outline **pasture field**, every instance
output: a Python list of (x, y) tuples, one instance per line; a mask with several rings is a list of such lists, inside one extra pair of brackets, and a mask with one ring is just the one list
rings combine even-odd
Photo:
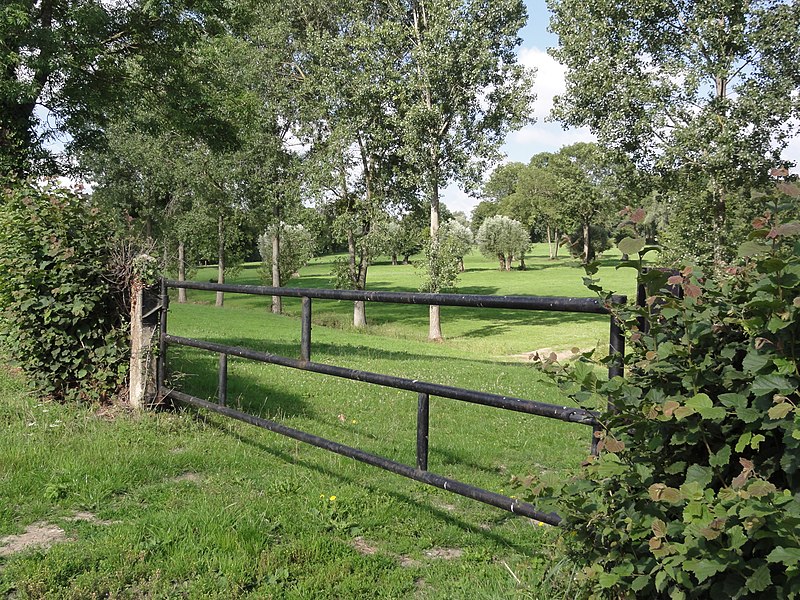
[[(49, 529), (56, 542), (49, 549), (32, 547), (13, 553), (2, 551), (14, 542), (0, 542), (0, 596), (71, 598), (551, 598), (570, 597), (572, 574), (551, 528), (238, 422), (191, 410), (134, 414), (122, 408), (64, 406), (39, 400), (23, 390), (21, 378), (7, 369), (0, 374), (0, 538)], [(427, 307), (368, 303), (366, 333), (350, 328), (351, 303), (315, 301), (312, 360), (544, 401), (561, 402), (557, 389), (517, 354), (547, 347), (558, 349), (607, 345), (608, 318), (578, 315), (442, 308), (445, 343), (426, 343)], [(409, 464), (414, 464), (416, 397), (410, 393), (231, 358), (229, 365), (229, 404), (297, 428)], [(429, 470), (512, 496), (511, 476), (544, 471), (557, 476), (586, 457), (590, 431), (586, 427), (432, 397)], [(213, 294), (189, 291), (190, 305), (170, 304), (170, 333), (257, 348), (293, 357), (299, 355), (299, 301), (285, 300), (286, 315), (269, 314), (267, 298), (227, 295), (223, 309), (213, 307)], [(534, 252), (526, 272), (500, 273), (492, 262), (470, 255), (458, 292), (589, 296), (581, 284), (582, 270), (568, 259), (554, 265)], [(170, 348), (171, 383), (200, 397), (215, 397), (216, 356), (200, 351)], [(417, 277), (412, 266), (371, 266), (368, 289), (415, 290)], [(306, 266), (291, 286), (329, 287), (330, 257)], [(632, 293), (632, 275), (604, 267), (603, 283), (623, 293)], [(257, 265), (245, 265), (234, 281), (260, 284)], [(200, 269), (194, 279), (212, 279), (212, 269)]]

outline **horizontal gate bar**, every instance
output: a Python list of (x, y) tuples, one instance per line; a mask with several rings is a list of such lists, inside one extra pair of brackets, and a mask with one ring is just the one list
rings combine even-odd
[(329, 440), (258, 417), (229, 408), (217, 405), (178, 391), (162, 390), (164, 397), (221, 414), (315, 446), (383, 469), (432, 486), (470, 498), (505, 510), (510, 512), (552, 525), (558, 525), (562, 519), (555, 513), (545, 513), (538, 510), (532, 505), (484, 489), (471, 486), (462, 482), (421, 470)]
[[(238, 293), (267, 296), (301, 297), (335, 300), (385, 302), (390, 303), (515, 309), (569, 312), (599, 314), (608, 314), (609, 310), (599, 300), (592, 298), (557, 297), (535, 296), (503, 296), (399, 292), (292, 288), (278, 287), (166, 280), (166, 287)], [(612, 302), (623, 303), (627, 301), (626, 296), (612, 296)]]
[(295, 359), (235, 346), (231, 346), (176, 336), (167, 334), (165, 338), (168, 344), (192, 347), (277, 365), (400, 389), (479, 404), (591, 426), (595, 426), (597, 422), (595, 414), (585, 409), (555, 405), (534, 401), (465, 389), (354, 369)]

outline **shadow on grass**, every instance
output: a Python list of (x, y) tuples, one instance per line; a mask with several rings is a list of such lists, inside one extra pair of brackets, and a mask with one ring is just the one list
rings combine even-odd
[[(450, 512), (439, 508), (429, 503), (421, 502), (408, 494), (390, 488), (378, 487), (361, 479), (357, 479), (329, 469), (316, 463), (283, 452), (245, 435), (232, 431), (211, 417), (203, 419), (206, 424), (224, 432), (240, 442), (245, 443), (287, 464), (297, 465), (319, 474), (347, 484), (362, 487), (377, 493), (383, 493), (401, 502), (434, 515), (442, 521), (446, 523), (510, 548), (519, 553), (526, 553), (530, 549), (518, 545), (504, 536), (486, 530), (455, 516)], [(512, 518), (512, 515), (503, 514), (499, 517), (491, 520), (498, 525)], [(186, 410), (196, 414), (198, 410), (188, 407)], [(365, 464), (366, 468), (377, 468)], [(420, 487), (427, 485), (419, 483)]]
[[(311, 361), (369, 371), (371, 363), (383, 360), (423, 364), (429, 364), (431, 360), (441, 358), (449, 363), (453, 362), (480, 365), (489, 365), (497, 367), (511, 366), (531, 368), (531, 374), (534, 375), (533, 367), (522, 361), (516, 360), (496, 360), (447, 356), (441, 357), (436, 353), (437, 345), (431, 344), (429, 353), (417, 353), (399, 350), (377, 349), (373, 347), (319, 342), (311, 342)], [(216, 389), (218, 366), (216, 355), (207, 351), (192, 349), (193, 359), (187, 361), (182, 354), (169, 356), (169, 365), (179, 365), (180, 371), (185, 377), (189, 375), (193, 377), (205, 373), (206, 377), (198, 377), (213, 394)], [(263, 339), (226, 336), (204, 336), (203, 341), (245, 348), (289, 358), (300, 359), (300, 343), (276, 342)], [(330, 361), (340, 357), (346, 358), (345, 364), (338, 364)], [(184, 352), (188, 349), (172, 346), (170, 352)], [(205, 359), (198, 358), (195, 353), (205, 353)], [(405, 375), (395, 370), (394, 374), (401, 377)]]
[[(229, 372), (227, 398), (227, 404), (233, 408), (268, 419), (297, 416), (314, 418), (314, 412), (301, 396), (270, 385), (259, 378), (236, 373), (236, 364), (240, 359), (229, 360), (228, 368)], [(191, 395), (217, 403), (218, 385), (218, 355), (202, 350), (176, 347), (170, 347), (168, 364), (176, 369), (170, 369), (169, 383), (173, 387)]]

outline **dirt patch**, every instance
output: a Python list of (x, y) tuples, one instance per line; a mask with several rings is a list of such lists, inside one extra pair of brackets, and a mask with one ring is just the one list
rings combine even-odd
[(78, 511), (73, 516), (65, 518), (66, 521), (76, 522), (79, 521), (90, 522), (88, 523), (99, 525), (112, 525), (120, 522), (118, 521), (112, 521), (100, 519), (95, 515), (88, 512)]
[(463, 555), (463, 550), (458, 548), (433, 548), (424, 552), (424, 554), (427, 558), (434, 559), (438, 559), (451, 560), (459, 558)]
[(569, 350), (554, 350), (548, 347), (520, 354), (509, 355), (513, 358), (519, 358), (531, 361), (535, 361), (542, 362), (546, 361), (555, 362), (562, 362), (566, 360), (570, 360), (576, 358), (581, 354), (590, 351), (586, 349), (573, 348)]
[(201, 476), (194, 472), (186, 472), (174, 478), (170, 481), (177, 483), (184, 482), (196, 483), (200, 483), (202, 480)]
[(420, 566), (421, 562), (417, 560), (407, 556), (398, 556), (397, 559), (400, 566), (404, 568), (412, 568)]
[(57, 543), (72, 541), (60, 527), (46, 522), (37, 522), (28, 526), (22, 534), (6, 536), (0, 540), (0, 556), (8, 556), (32, 548), (37, 548), (46, 549)]
[(375, 555), (378, 551), (378, 547), (368, 542), (362, 537), (359, 536), (354, 539), (352, 543), (353, 548), (357, 551), (363, 555)]

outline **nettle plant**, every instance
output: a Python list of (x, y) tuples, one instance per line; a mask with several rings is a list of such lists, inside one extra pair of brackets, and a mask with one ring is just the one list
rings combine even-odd
[[(625, 376), (605, 381), (597, 378), (597, 363), (607, 364), (611, 357), (596, 362), (588, 354), (567, 368), (547, 364), (567, 394), (586, 407), (609, 406), (600, 417), (603, 427), (599, 456), (589, 458), (573, 479), (550, 480), (547, 476), (523, 480), (528, 500), (557, 511), (564, 519), (562, 540), (568, 555), (576, 562), (585, 595), (594, 598), (792, 598), (800, 595), (800, 398), (798, 394), (800, 349), (800, 222), (780, 223), (781, 205), (755, 220), (749, 239), (740, 249), (741, 264), (712, 280), (688, 266), (676, 274), (642, 269), (641, 258), (648, 251), (642, 238), (628, 238), (619, 244), (633, 259), (622, 264), (636, 268), (647, 293), (643, 306), (613, 306), (626, 334)], [(588, 284), (610, 304), (611, 298), (591, 277), (597, 270), (591, 266)], [(785, 188), (796, 196), (797, 188)]]

